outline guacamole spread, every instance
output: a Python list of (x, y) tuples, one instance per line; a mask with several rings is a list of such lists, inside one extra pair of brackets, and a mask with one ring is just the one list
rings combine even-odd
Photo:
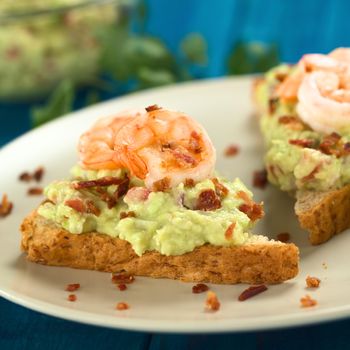
[(264, 137), (267, 150), (265, 161), (269, 181), (285, 191), (293, 192), (297, 190), (309, 190), (322, 191), (339, 188), (350, 183), (350, 132), (346, 130), (340, 133), (334, 133), (327, 135), (316, 132), (301, 121), (296, 112), (296, 102), (286, 102), (277, 98), (275, 92), (279, 84), (288, 76), (295, 73), (295, 66), (281, 65), (266, 73), (263, 81), (258, 83), (255, 96), (257, 103), (263, 114), (260, 121), (261, 129)]
[(149, 191), (143, 184), (141, 180), (130, 178), (128, 172), (123, 170), (113, 171), (87, 171), (77, 166), (72, 171), (72, 179), (54, 182), (45, 188), (46, 201), (37, 209), (39, 214), (56, 223), (73, 234), (80, 234), (94, 231), (127, 240), (139, 256), (147, 251), (154, 250), (166, 255), (181, 255), (207, 243), (219, 246), (239, 245), (258, 240), (267, 240), (267, 238), (248, 233), (254, 224), (263, 214), (261, 205), (252, 201), (252, 195), (239, 179), (229, 181), (222, 178), (209, 179), (196, 183), (188, 181), (168, 190), (160, 191)]

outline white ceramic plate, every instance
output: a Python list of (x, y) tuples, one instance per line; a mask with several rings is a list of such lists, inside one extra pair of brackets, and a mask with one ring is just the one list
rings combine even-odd
[[(131, 107), (143, 107), (156, 103), (164, 107), (182, 110), (193, 116), (206, 127), (218, 151), (218, 170), (230, 178), (239, 177), (251, 187), (253, 171), (262, 168), (262, 145), (250, 98), (251, 78), (241, 78), (198, 82), (151, 90), (130, 95), (77, 112), (24, 135), (0, 150), (1, 178), (0, 194), (6, 192), (15, 205), (13, 213), (5, 219), (0, 220), (0, 294), (9, 300), (44, 313), (63, 318), (96, 325), (136, 330), (176, 332), (213, 332), (267, 329), (314, 323), (349, 316), (350, 275), (348, 269), (350, 262), (350, 234), (343, 233), (324, 245), (312, 248), (307, 242), (306, 233), (299, 230), (293, 211), (293, 201), (286, 195), (269, 186), (264, 191), (255, 189), (255, 197), (259, 200), (264, 200), (267, 214), (255, 231), (269, 233), (271, 237), (282, 231), (292, 232), (293, 241), (301, 248), (301, 269), (298, 277), (283, 284), (269, 287), (268, 291), (244, 302), (239, 302), (236, 297), (248, 286), (242, 285), (230, 286), (210, 285), (221, 301), (222, 307), (217, 313), (204, 313), (205, 294), (191, 294), (192, 284), (169, 280), (156, 280), (148, 278), (138, 278), (127, 291), (121, 292), (110, 282), (110, 274), (42, 266), (27, 262), (19, 249), (20, 236), (18, 228), (23, 217), (39, 204), (41, 198), (26, 197), (27, 185), (16, 180), (23, 170), (31, 170), (40, 164), (46, 167), (44, 183), (67, 176), (70, 168), (76, 161), (75, 147), (78, 137), (97, 118)], [(66, 283), (81, 283), (81, 289), (77, 292), (78, 300), (74, 303), (67, 301)], [(305, 278), (309, 273), (322, 279), (321, 287), (314, 291), (305, 290)], [(301, 309), (299, 299), (307, 293), (319, 302), (317, 308)], [(241, 151), (237, 157), (229, 158), (223, 156), (224, 149), (231, 143), (239, 144)], [(125, 301), (132, 307), (123, 313), (114, 309), (118, 301)]]

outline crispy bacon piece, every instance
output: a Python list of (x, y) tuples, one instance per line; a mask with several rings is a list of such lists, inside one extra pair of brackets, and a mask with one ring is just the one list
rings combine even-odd
[(267, 177), (267, 173), (266, 169), (262, 169), (264, 170), (260, 170), (254, 171), (253, 176), (253, 186), (257, 188), (264, 189), (266, 186), (268, 182)]
[(200, 136), (196, 131), (192, 131), (191, 136), (189, 142), (189, 150), (196, 154), (197, 154), (201, 153), (202, 150), (200, 144), (200, 140), (201, 140)]
[(157, 181), (153, 183), (153, 187), (154, 191), (158, 192), (163, 192), (169, 189), (170, 187), (170, 179), (168, 177), (164, 177), (164, 178)]
[(320, 169), (321, 166), (319, 165), (317, 165), (308, 175), (304, 176), (301, 180), (305, 182), (308, 181), (312, 180), (316, 177), (315, 176)]
[(115, 191), (114, 196), (117, 200), (126, 194), (128, 191), (130, 183), (130, 179), (127, 177), (123, 179), (123, 180), (118, 186), (117, 190)]
[(224, 155), (227, 157), (232, 157), (238, 154), (239, 152), (239, 146), (234, 144), (232, 144), (228, 146), (227, 147), (224, 152)]
[(31, 176), (28, 172), (24, 172), (19, 175), (19, 180), (25, 182), (30, 182), (32, 179), (32, 174)]
[(136, 217), (136, 215), (134, 211), (130, 211), (126, 212), (121, 212), (120, 215), (120, 220), (130, 217)]
[(96, 188), (96, 193), (99, 198), (107, 204), (108, 209), (112, 209), (117, 203), (117, 199), (113, 196), (108, 193), (105, 189), (101, 188)]
[(75, 199), (69, 199), (64, 202), (64, 206), (65, 205), (69, 207), (80, 213), (85, 213), (85, 207), (84, 203), (81, 199), (77, 198)]
[(43, 191), (44, 190), (40, 187), (32, 187), (28, 189), (27, 194), (30, 195), (42, 195)]
[(33, 174), (33, 178), (38, 182), (40, 182), (41, 181), (44, 174), (44, 170), (45, 171), (43, 167), (41, 166), (39, 167), (35, 170)]
[(279, 124), (283, 124), (284, 125), (290, 129), (295, 130), (302, 130), (306, 128), (306, 127), (299, 118), (295, 116), (285, 115), (280, 117), (279, 116), (278, 122)]
[(266, 285), (259, 285), (257, 286), (252, 286), (248, 288), (241, 293), (238, 298), (239, 301), (244, 301), (250, 298), (267, 290), (268, 289)]
[(176, 160), (181, 163), (185, 165), (195, 166), (197, 163), (196, 159), (189, 154), (187, 154), (178, 149), (177, 149), (172, 152), (172, 153)]
[(233, 233), (233, 232), (235, 228), (236, 223), (233, 223), (226, 229), (225, 234), (225, 238), (228, 240), (232, 239)]
[(75, 302), (77, 300), (77, 296), (74, 294), (69, 294), (67, 298), (67, 300), (71, 302)]
[(8, 216), (11, 212), (13, 208), (13, 203), (9, 201), (7, 196), (8, 195), (4, 194), (1, 201), (0, 206), (0, 217), (4, 217)]
[(124, 182), (125, 180), (124, 178), (120, 178), (116, 177), (107, 176), (95, 180), (91, 180), (74, 182), (72, 185), (74, 189), (78, 190), (83, 189), (94, 187), (104, 187), (114, 185), (118, 185)]
[(76, 283), (72, 284), (68, 284), (65, 289), (67, 291), (73, 292), (74, 291), (78, 290), (80, 288), (80, 284), (79, 283)]
[(212, 291), (208, 291), (207, 296), (207, 298), (205, 302), (205, 309), (209, 311), (213, 311), (214, 312), (219, 310), (220, 308), (220, 303), (218, 299), (216, 294)]
[(343, 151), (341, 143), (341, 136), (334, 132), (332, 134), (328, 135), (325, 136), (319, 146), (320, 151), (328, 155), (335, 155), (336, 157), (340, 157), (343, 153)]
[(250, 198), (246, 192), (242, 191), (238, 191), (237, 193), (237, 197), (243, 199), (244, 203), (240, 205), (238, 209), (246, 214), (252, 221), (256, 221), (264, 216), (264, 212), (261, 204), (256, 203)]
[(274, 97), (269, 99), (268, 104), (269, 113), (272, 114), (276, 111), (277, 105), (279, 100), (278, 97)]
[(99, 216), (101, 213), (100, 209), (96, 206), (92, 200), (88, 200), (87, 202), (86, 200), (86, 213), (96, 215), (94, 216)]
[(213, 183), (215, 187), (215, 191), (218, 196), (222, 198), (227, 196), (229, 192), (229, 190), (222, 184), (221, 184), (217, 178), (212, 178), (211, 180)]
[(121, 291), (125, 291), (127, 288), (126, 284), (122, 283), (120, 284), (118, 284), (118, 289)]
[(148, 112), (150, 112), (161, 109), (161, 107), (160, 107), (156, 104), (148, 106), (144, 109)]
[(116, 306), (116, 309), (120, 311), (126, 310), (129, 309), (129, 305), (127, 303), (123, 302), (119, 302)]
[(190, 178), (186, 178), (184, 183), (185, 187), (191, 188), (195, 186), (195, 182), (194, 180)]
[(315, 142), (314, 140), (306, 139), (290, 139), (289, 142), (289, 144), (302, 147), (305, 148), (312, 148), (314, 146)]
[(134, 276), (131, 275), (126, 273), (119, 273), (117, 274), (113, 274), (111, 279), (113, 283), (120, 284), (128, 284), (133, 283), (135, 279)]
[(210, 189), (206, 190), (203, 190), (199, 195), (195, 209), (197, 210), (201, 210), (208, 211), (215, 210), (221, 208), (221, 202), (214, 190)]
[(285, 243), (289, 241), (290, 239), (290, 234), (287, 232), (283, 232), (279, 233), (276, 237), (278, 241), (279, 240), (281, 242)]
[(205, 292), (209, 290), (209, 288), (206, 284), (201, 283), (194, 285), (192, 288), (192, 293), (197, 294)]
[(321, 280), (319, 278), (315, 277), (307, 276), (306, 281), (307, 288), (318, 288), (320, 285)]
[(317, 305), (317, 301), (311, 298), (310, 295), (306, 295), (300, 299), (301, 306), (302, 308), (313, 307)]

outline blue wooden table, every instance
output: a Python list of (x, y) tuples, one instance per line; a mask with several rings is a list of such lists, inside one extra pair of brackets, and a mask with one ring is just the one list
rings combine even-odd
[[(350, 46), (350, 2), (345, 0), (223, 0), (218, 1), (208, 0), (148, 0), (149, 14), (146, 30), (150, 33), (161, 37), (174, 52), (183, 36), (190, 32), (201, 32), (208, 42), (209, 64), (204, 69), (204, 76), (211, 77), (225, 74), (227, 70), (227, 56), (235, 42), (259, 40), (268, 43), (277, 42), (282, 60), (294, 62), (305, 52), (326, 52), (337, 46)], [(346, 320), (312, 326), (283, 330), (263, 332), (211, 335), (175, 335), (128, 332), (88, 326), (58, 319), (37, 313), (8, 302), (0, 298), (0, 349), (87, 349), (214, 349), (339, 349), (350, 349), (349, 338), (350, 320)], [(0, 146), (29, 129), (29, 105), (0, 104)]]

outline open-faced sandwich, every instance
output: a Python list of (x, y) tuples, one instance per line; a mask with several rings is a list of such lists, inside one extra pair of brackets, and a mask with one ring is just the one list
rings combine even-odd
[(338, 48), (327, 55), (317, 54), (304, 55), (297, 65), (281, 65), (267, 72), (263, 78), (256, 80), (253, 88), (254, 100), (261, 117), (260, 123), (267, 149), (265, 160), (269, 181), (285, 191), (295, 195), (296, 199), (295, 211), (302, 227), (308, 231), (310, 242), (315, 245), (326, 241), (334, 235), (350, 227), (350, 82), (350, 49)]
[(21, 227), (22, 235), (22, 247), (30, 261), (43, 264), (113, 272), (125, 271), (131, 274), (196, 282), (203, 281), (217, 283), (278, 283), (294, 277), (298, 271), (298, 250), (295, 245), (269, 240), (266, 236), (254, 235), (250, 231), (255, 222), (263, 216), (262, 205), (254, 202), (251, 193), (238, 178), (231, 182), (214, 174), (216, 152), (204, 128), (184, 113), (166, 110), (153, 105), (142, 111), (127, 112), (98, 121), (92, 128), (81, 136), (78, 147), (80, 162), (72, 170), (71, 180), (55, 181), (45, 188), (46, 200), (25, 219)]

